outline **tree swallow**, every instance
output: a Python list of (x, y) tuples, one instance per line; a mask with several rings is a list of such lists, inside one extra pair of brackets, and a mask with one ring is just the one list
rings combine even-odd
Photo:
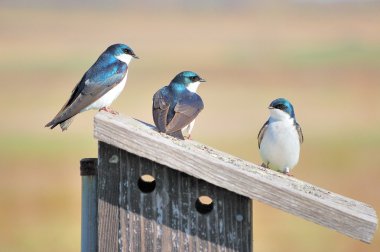
[(153, 97), (153, 105), (152, 109), (154, 122), (157, 127), (159, 132), (162, 132), (177, 138), (184, 140), (183, 132), (190, 139), (192, 130), (197, 116), (204, 107), (201, 97), (196, 93), (197, 89), (201, 82), (205, 82), (205, 80), (200, 77), (195, 73), (190, 71), (185, 71), (176, 75), (169, 85), (162, 88), (155, 93)]
[(68, 128), (76, 114), (92, 109), (104, 110), (117, 115), (117, 112), (108, 107), (121, 93), (126, 83), (128, 70), (128, 66), (132, 58), (138, 58), (129, 46), (122, 44), (114, 44), (107, 48), (85, 74), (77, 85), (73, 90), (71, 96), (51, 122), (50, 122), (44, 126), (52, 129), (59, 124), (63, 132)]
[(270, 114), (269, 118), (261, 129), (258, 135), (258, 144), (261, 157), (263, 161), (262, 166), (268, 168), (285, 173), (285, 174), (289, 175), (290, 170), (298, 163), (300, 151), (300, 146), (303, 141), (303, 134), (300, 125), (296, 122), (294, 110), (292, 104), (287, 100), (283, 98), (275, 99), (269, 106)]

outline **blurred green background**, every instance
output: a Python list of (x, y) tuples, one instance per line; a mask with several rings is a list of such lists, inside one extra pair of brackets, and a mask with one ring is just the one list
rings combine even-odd
[[(83, 2), (78, 6), (75, 1), (10, 1), (0, 3), (0, 102), (1, 108), (0, 143), (0, 251), (80, 251), (80, 190), (79, 159), (97, 156), (97, 143), (92, 137), (94, 111), (79, 115), (66, 133), (43, 127), (58, 111), (84, 73), (109, 44), (120, 42), (129, 44), (141, 59), (131, 63), (127, 88), (113, 105), (119, 112), (151, 123), (151, 97), (156, 90), (167, 83), (181, 70), (193, 70), (209, 81), (198, 90), (206, 106), (199, 117), (192, 136), (196, 140), (255, 163), (260, 163), (256, 135), (268, 116), (267, 106), (273, 98), (286, 97), (293, 103), (305, 137), (300, 161), (293, 174), (298, 178), (335, 192), (370, 204), (380, 213), (380, 5), (378, 1), (293, 1), (163, 1), (159, 3), (150, 0), (143, 5), (134, 0), (127, 5), (121, 3)], [(368, 245), (259, 203), (254, 202), (254, 251), (380, 251), (380, 236), (378, 231), (372, 244)]]

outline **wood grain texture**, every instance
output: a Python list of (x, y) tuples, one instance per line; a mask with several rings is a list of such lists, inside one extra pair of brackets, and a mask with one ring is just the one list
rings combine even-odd
[(177, 140), (157, 132), (153, 126), (147, 124), (129, 117), (115, 116), (102, 112), (95, 116), (94, 138), (129, 152), (185, 173), (236, 193), (259, 201), (318, 224), (328, 227), (348, 236), (370, 244), (377, 227), (377, 218), (375, 210), (370, 206), (363, 203), (326, 190), (300, 180), (269, 170), (219, 151), (205, 145), (192, 141), (185, 141)]
[[(177, 171), (99, 141), (99, 153), (98, 180), (104, 182), (100, 185), (99, 196), (99, 251), (140, 251), (145, 252), (158, 251), (189, 251), (193, 252), (212, 251), (234, 251), (251, 252), (253, 246), (251, 226), (251, 200), (248, 198)], [(214, 208), (208, 214), (200, 214), (194, 205), (200, 195), (208, 195), (214, 201)], [(156, 183), (156, 188), (151, 192), (145, 194), (139, 185), (139, 177), (147, 174), (154, 176)]]
[(119, 181), (120, 177), (120, 171), (119, 166), (120, 156), (119, 149), (112, 149), (106, 148), (106, 143), (99, 143), (98, 173), (98, 251), (102, 252), (119, 251), (119, 206), (118, 208), (119, 200), (119, 183), (115, 183), (115, 181)]

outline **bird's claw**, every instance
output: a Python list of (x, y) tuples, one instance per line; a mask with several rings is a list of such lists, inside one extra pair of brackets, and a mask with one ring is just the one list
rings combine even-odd
[(290, 174), (290, 170), (289, 167), (286, 167), (285, 172), (284, 170), (284, 174), (289, 175), (287, 176), (294, 177), (292, 176), (294, 175)]
[(119, 113), (118, 112), (114, 110), (109, 107), (104, 107), (98, 110), (100, 111), (104, 111), (110, 113), (114, 115), (118, 115)]

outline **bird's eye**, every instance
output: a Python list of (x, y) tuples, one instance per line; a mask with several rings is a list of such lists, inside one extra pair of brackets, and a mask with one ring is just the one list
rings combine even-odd
[(283, 104), (280, 104), (275, 107), (281, 110), (285, 110), (286, 108), (287, 107)]
[(127, 54), (130, 54), (131, 53), (130, 49), (123, 49), (123, 52)]
[(193, 82), (199, 81), (199, 77), (197, 76), (192, 76), (191, 79)]

